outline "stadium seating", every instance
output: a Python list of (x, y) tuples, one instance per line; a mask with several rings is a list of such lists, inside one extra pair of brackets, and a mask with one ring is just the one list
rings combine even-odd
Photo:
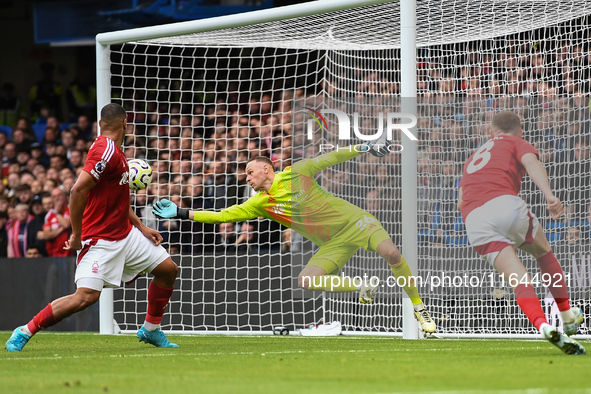
[(6, 134), (9, 139), (12, 133), (12, 128), (10, 126), (4, 125), (0, 125), (0, 132), (2, 132), (6, 133)]

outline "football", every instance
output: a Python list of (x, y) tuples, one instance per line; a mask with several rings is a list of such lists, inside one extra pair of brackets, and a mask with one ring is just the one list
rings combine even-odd
[(128, 161), (129, 169), (129, 186), (131, 190), (135, 191), (144, 189), (151, 183), (152, 179), (152, 170), (150, 165), (146, 161), (139, 159), (132, 159)]

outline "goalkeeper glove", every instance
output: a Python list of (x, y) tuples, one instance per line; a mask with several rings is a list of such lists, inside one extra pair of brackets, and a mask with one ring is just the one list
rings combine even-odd
[(389, 147), (393, 145), (391, 141), (387, 140), (386, 136), (387, 132), (383, 132), (381, 136), (377, 139), (360, 145), (359, 152), (368, 152), (377, 157), (382, 157), (390, 153)]
[(154, 215), (161, 219), (189, 219), (189, 209), (180, 208), (174, 203), (166, 199), (162, 199), (154, 204), (152, 211)]

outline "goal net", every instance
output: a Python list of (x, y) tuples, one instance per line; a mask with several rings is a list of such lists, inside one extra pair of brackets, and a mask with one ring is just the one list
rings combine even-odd
[[(339, 139), (340, 121), (331, 110), (342, 110), (362, 135), (373, 135), (380, 123), (380, 113), (401, 113), (400, 2), (392, 2), (273, 21), (271, 14), (260, 14), (260, 24), (224, 17), (236, 27), (170, 36), (165, 26), (143, 29), (145, 36), (109, 45), (110, 101), (121, 103), (130, 115), (125, 151), (129, 158), (145, 158), (151, 163), (155, 178), (148, 189), (131, 195), (134, 209), (146, 224), (161, 231), (168, 249), (181, 268), (176, 289), (163, 322), (163, 329), (187, 332), (263, 332), (282, 325), (294, 330), (310, 323), (340, 321), (348, 332), (402, 333), (402, 290), (391, 281), (391, 269), (377, 254), (360, 250), (343, 269), (345, 276), (378, 276), (385, 285), (372, 305), (361, 305), (353, 294), (313, 293), (297, 289), (297, 275), (318, 248), (293, 232), (267, 219), (220, 225), (158, 220), (150, 213), (153, 202), (165, 197), (186, 208), (219, 210), (244, 201), (252, 195), (244, 173), (246, 161), (257, 155), (269, 156), (279, 171), (295, 162), (362, 141), (351, 131), (351, 140)], [(566, 272), (573, 304), (587, 310), (591, 277), (590, 224), (589, 79), (591, 75), (588, 28), (591, 5), (584, 1), (521, 1), (417, 0), (418, 175), (417, 202), (418, 277), (422, 280), (421, 295), (437, 323), (439, 333), (454, 335), (516, 335), (536, 333), (515, 303), (513, 292), (468, 245), (464, 227), (456, 207), (457, 188), (464, 160), (489, 137), (489, 123), (496, 110), (516, 110), (522, 118), (526, 138), (537, 147), (555, 191), (566, 206), (566, 216), (554, 222), (547, 213), (543, 196), (527, 178), (521, 192), (536, 214)], [(401, 246), (402, 161), (399, 150), (381, 159), (366, 154), (320, 172), (316, 180), (328, 191), (372, 213), (381, 221), (397, 246)], [(144, 322), (148, 278), (142, 276), (133, 284), (114, 291), (114, 318), (122, 330), (135, 330)], [(536, 288), (551, 323), (558, 324), (559, 312), (542, 280)], [(539, 278), (539, 270), (532, 258), (522, 256), (531, 273)], [(394, 133), (395, 142), (400, 143), (400, 133)], [(296, 9), (304, 16), (305, 4)]]

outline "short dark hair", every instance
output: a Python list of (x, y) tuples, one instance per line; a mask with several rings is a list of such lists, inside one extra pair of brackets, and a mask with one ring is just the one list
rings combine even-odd
[(112, 103), (105, 105), (101, 110), (101, 114), (100, 114), (102, 122), (111, 123), (126, 118), (127, 114), (124, 108), (118, 104)]
[(492, 128), (508, 134), (517, 135), (521, 128), (521, 121), (519, 117), (515, 112), (511, 111), (503, 111), (494, 115), (492, 122)]
[(271, 160), (271, 159), (266, 156), (256, 156), (252, 158), (246, 163), (249, 163), (255, 161), (262, 162), (266, 164), (269, 164), (274, 170), (274, 164)]

